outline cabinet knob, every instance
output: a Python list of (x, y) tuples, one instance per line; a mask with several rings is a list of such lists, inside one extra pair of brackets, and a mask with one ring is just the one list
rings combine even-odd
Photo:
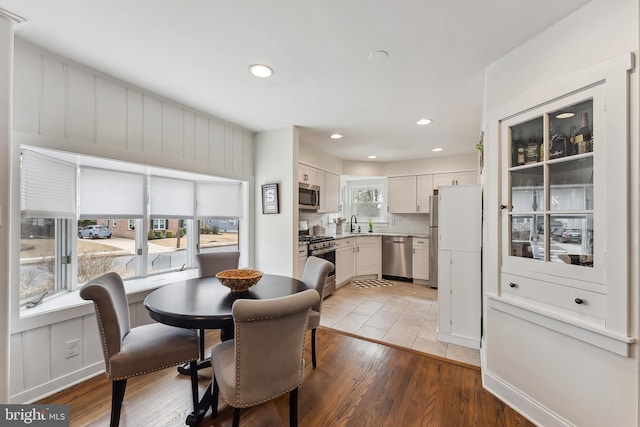
[(575, 300), (574, 300), (576, 304), (583, 304), (584, 302), (584, 300), (580, 298), (575, 298)]
[(507, 206), (503, 204), (502, 204), (498, 207), (502, 210), (503, 210), (507, 208)]
[(517, 286), (517, 284), (512, 282), (510, 284), (509, 282), (509, 287), (514, 288), (518, 287)]

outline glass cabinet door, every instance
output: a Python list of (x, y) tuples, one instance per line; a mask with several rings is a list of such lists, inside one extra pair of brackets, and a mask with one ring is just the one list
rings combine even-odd
[(509, 234), (507, 252), (510, 257), (525, 258), (541, 263), (555, 263), (593, 269), (594, 261), (594, 205), (594, 144), (593, 120), (594, 116), (594, 98), (587, 98), (558, 107), (559, 102), (524, 114), (521, 122), (513, 118), (502, 125), (503, 138), (507, 139), (510, 150), (506, 181), (508, 195), (507, 217)]

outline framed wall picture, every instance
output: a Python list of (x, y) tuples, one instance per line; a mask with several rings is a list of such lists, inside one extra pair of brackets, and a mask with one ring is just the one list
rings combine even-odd
[(277, 183), (272, 183), (272, 184), (268, 184), (262, 185), (262, 208), (263, 214), (279, 214), (278, 185)]

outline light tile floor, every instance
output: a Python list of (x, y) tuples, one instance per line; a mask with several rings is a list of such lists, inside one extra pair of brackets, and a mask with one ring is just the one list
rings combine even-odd
[(479, 350), (438, 341), (436, 335), (438, 312), (437, 290), (426, 286), (407, 282), (393, 281), (394, 285), (387, 287), (359, 288), (352, 284), (345, 285), (336, 290), (333, 295), (323, 301), (321, 325), (360, 336), (392, 344), (470, 364), (480, 366)]

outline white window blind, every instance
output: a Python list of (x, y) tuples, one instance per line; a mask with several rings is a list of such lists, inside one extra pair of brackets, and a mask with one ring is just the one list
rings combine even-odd
[(150, 216), (161, 217), (179, 218), (182, 219), (194, 217), (195, 206), (194, 201), (195, 197), (194, 182), (184, 180), (154, 176), (150, 176)]
[(196, 215), (198, 218), (231, 217), (241, 217), (241, 212), (240, 195), (241, 187), (240, 183), (216, 182), (198, 182), (196, 186), (196, 196), (197, 204)]
[(144, 181), (144, 176), (140, 174), (87, 167), (80, 167), (80, 174), (79, 190), (80, 198), (80, 218), (141, 218), (144, 213), (145, 194)]
[(20, 202), (21, 216), (25, 218), (76, 218), (77, 173), (75, 165), (23, 148), (20, 175)]

